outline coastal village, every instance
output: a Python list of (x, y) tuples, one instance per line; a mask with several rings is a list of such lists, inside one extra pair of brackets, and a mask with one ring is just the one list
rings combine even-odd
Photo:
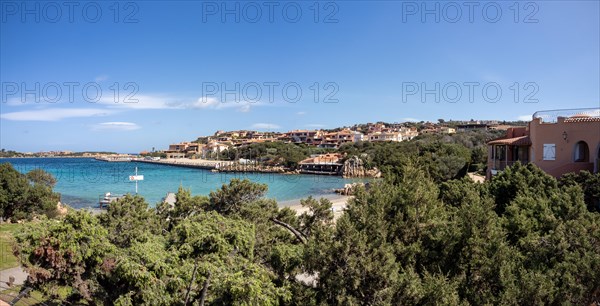
[[(396, 142), (409, 141), (420, 135), (449, 135), (472, 131), (496, 131), (503, 135), (488, 141), (486, 171), (476, 179), (488, 179), (516, 162), (533, 163), (551, 175), (558, 177), (567, 172), (587, 170), (593, 173), (599, 171), (600, 149), (600, 133), (591, 133), (600, 130), (598, 109), (589, 109), (568, 109), (536, 112), (530, 121), (501, 122), (493, 120), (445, 121), (439, 118), (438, 122), (369, 123), (330, 129), (294, 130), (283, 132), (247, 130), (224, 131), (220, 130), (209, 136), (200, 136), (196, 140), (170, 144), (163, 150), (142, 151), (138, 155), (101, 152), (82, 152), (60, 151), (18, 153), (23, 157), (87, 157), (109, 162), (120, 162), (135, 161), (207, 169), (216, 172), (260, 172), (271, 173), (336, 175), (349, 178), (358, 177), (380, 177), (381, 173), (378, 168), (366, 168), (360, 156), (347, 156), (337, 150), (345, 144), (365, 142)], [(278, 164), (266, 164), (259, 162), (260, 156), (244, 158), (238, 156), (223, 158), (223, 152), (266, 143), (293, 144), (315, 149), (315, 153), (298, 162), (293, 168)]]
[[(470, 121), (445, 123), (443, 119), (437, 123), (425, 122), (417, 124), (411, 122), (401, 123), (369, 123), (327, 130), (294, 130), (286, 132), (263, 132), (248, 130), (226, 131), (217, 131), (211, 136), (203, 136), (194, 141), (188, 141), (170, 144), (166, 150), (150, 152), (146, 151), (139, 153), (146, 158), (140, 161), (146, 162), (163, 163), (211, 169), (215, 171), (228, 172), (260, 172), (293, 173), (331, 175), (340, 175), (344, 177), (378, 177), (382, 174), (376, 169), (367, 169), (363, 164), (362, 160), (356, 156), (348, 157), (335, 151), (344, 144), (364, 142), (399, 142), (411, 140), (419, 135), (434, 134), (453, 134), (467, 131), (480, 130), (506, 130), (514, 125), (502, 124), (497, 121)], [(238, 158), (233, 161), (217, 161), (221, 153), (234, 148), (243, 148), (254, 144), (275, 142), (289, 144), (295, 144), (328, 151), (320, 154), (312, 154), (309, 158), (299, 161), (297, 169), (288, 169), (282, 166), (269, 166), (259, 165), (256, 160)], [(109, 157), (114, 161), (124, 157)]]
[[(286, 132), (263, 132), (246, 130), (230, 131), (217, 131), (211, 136), (203, 136), (194, 141), (170, 144), (167, 150), (152, 152), (140, 152), (146, 159), (142, 161), (193, 166), (227, 172), (264, 172), (339, 175), (345, 177), (378, 177), (382, 174), (376, 168), (368, 170), (358, 156), (346, 156), (334, 150), (347, 143), (370, 142), (399, 142), (411, 140), (420, 135), (443, 134), (448, 135), (472, 131), (498, 131), (504, 135), (487, 142), (487, 163), (485, 178), (489, 179), (503, 169), (517, 162), (535, 164), (549, 174), (558, 177), (569, 172), (587, 170), (593, 173), (598, 172), (600, 167), (600, 121), (599, 109), (584, 109), (542, 110), (533, 114), (531, 122), (465, 121), (444, 122), (441, 118), (438, 123), (425, 122), (417, 124), (411, 122), (401, 123), (369, 123), (327, 130), (294, 130)], [(254, 160), (239, 158), (227, 161), (219, 160), (219, 154), (232, 148), (242, 148), (258, 143), (271, 143), (274, 142), (303, 145), (311, 148), (329, 149), (326, 153), (314, 154), (298, 163), (298, 168), (291, 170), (281, 166), (268, 166), (260, 165)], [(124, 157), (111, 157), (117, 160)], [(482, 175), (476, 179), (483, 179)]]
[[(275, 142), (302, 144), (315, 147), (336, 149), (346, 143), (354, 143), (363, 141), (370, 142), (383, 142), (387, 141), (398, 142), (410, 140), (421, 134), (451, 134), (471, 130), (505, 130), (512, 126), (497, 123), (499, 121), (468, 121), (456, 124), (452, 127), (444, 124), (427, 122), (418, 127), (410, 123), (395, 123), (389, 124), (381, 122), (357, 125), (329, 130), (294, 130), (282, 133), (276, 132), (263, 132), (247, 130), (229, 131), (217, 131), (211, 136), (199, 137), (197, 141), (170, 144), (167, 150), (162, 151), (166, 158), (172, 159), (183, 158), (200, 158), (209, 159), (217, 153), (224, 151), (231, 147), (243, 147), (254, 143)], [(153, 152), (143, 151), (140, 155), (146, 155)]]

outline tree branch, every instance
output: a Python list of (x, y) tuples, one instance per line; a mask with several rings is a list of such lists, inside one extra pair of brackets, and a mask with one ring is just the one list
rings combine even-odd
[(207, 277), (204, 283), (200, 299), (200, 303), (199, 304), (200, 306), (204, 306), (205, 301), (208, 288), (210, 281), (211, 276), (211, 272), (209, 272)]
[(185, 304), (183, 305), (188, 305), (189, 299), (189, 294), (191, 290), (192, 285), (194, 281), (197, 269), (198, 260), (196, 259), (193, 270), (192, 277), (188, 286), (187, 291), (185, 297)]
[(304, 244), (306, 244), (306, 240), (307, 238), (303, 233), (297, 230), (290, 225), (275, 218), (270, 218), (270, 220), (279, 225), (285, 228), (294, 234), (299, 241)]

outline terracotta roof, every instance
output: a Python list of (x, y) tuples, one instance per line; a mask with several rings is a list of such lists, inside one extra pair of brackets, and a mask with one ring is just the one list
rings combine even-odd
[(309, 158), (306, 159), (299, 162), (299, 164), (314, 164), (312, 163), (321, 164), (333, 164), (338, 163), (338, 161), (344, 156), (338, 153), (330, 153), (328, 154), (324, 154)]
[(488, 145), (513, 145), (522, 146), (531, 145), (531, 141), (529, 137), (530, 136), (519, 136), (521, 137), (508, 138), (504, 138), (493, 140), (489, 142), (488, 141)]

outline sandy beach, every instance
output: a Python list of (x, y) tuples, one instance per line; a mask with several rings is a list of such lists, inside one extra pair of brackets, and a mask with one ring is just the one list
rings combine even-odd
[[(345, 196), (334, 194), (328, 195), (320, 197), (316, 197), (316, 199), (325, 198), (329, 199), (332, 203), (332, 208), (334, 212), (334, 219), (336, 219), (342, 214), (346, 207), (347, 203), (353, 196)], [(277, 202), (280, 208), (288, 207), (295, 211), (299, 215), (309, 210), (305, 207), (300, 204), (300, 199), (296, 200), (285, 201)]]

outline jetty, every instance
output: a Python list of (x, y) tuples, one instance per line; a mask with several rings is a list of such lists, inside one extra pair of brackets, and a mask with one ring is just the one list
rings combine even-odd
[(95, 160), (107, 162), (129, 162), (135, 159), (133, 156), (127, 155), (118, 155), (116, 156), (106, 156), (96, 157)]
[(179, 158), (177, 159), (162, 159), (158, 160), (144, 159), (136, 159), (131, 161), (143, 163), (158, 164), (181, 167), (192, 168), (204, 169), (208, 170), (219, 169), (219, 168), (231, 165), (234, 161), (221, 161), (211, 160), (195, 159)]

